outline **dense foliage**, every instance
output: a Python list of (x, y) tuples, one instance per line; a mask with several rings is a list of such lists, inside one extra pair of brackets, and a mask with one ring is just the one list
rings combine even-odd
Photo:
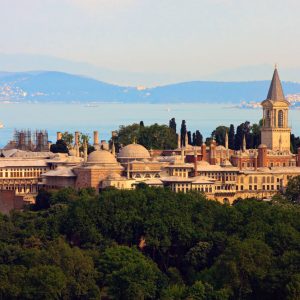
[[(93, 190), (76, 191), (69, 189), (53, 192), (41, 192), (35, 206), (23, 212), (15, 212), (8, 216), (0, 215), (0, 299), (182, 299), (300, 299), (300, 210), (297, 204), (285, 203), (282, 197), (278, 197), (273, 202), (267, 203), (253, 199), (237, 201), (234, 206), (222, 205), (214, 201), (208, 201), (201, 193), (176, 194), (166, 189), (154, 188), (147, 188), (140, 186), (136, 191), (122, 191), (109, 189), (96, 196)], [(300, 190), (300, 180), (295, 184), (291, 184), (291, 195)]]
[(114, 138), (114, 143), (118, 149), (122, 144), (124, 146), (135, 142), (142, 145), (148, 149), (175, 149), (177, 146), (177, 137), (176, 133), (173, 129), (166, 125), (154, 124), (146, 127), (142, 121), (140, 124), (135, 123), (135, 124), (124, 126), (120, 126), (118, 131), (116, 131), (116, 135)]
[(233, 123), (229, 127), (223, 126), (219, 126), (212, 132), (211, 136), (214, 137), (218, 145), (225, 145), (225, 137), (227, 132), (228, 136), (229, 148), (231, 149), (240, 150), (243, 146), (243, 141), (245, 136), (246, 144), (246, 149), (252, 149), (256, 148), (260, 145), (261, 141), (261, 134), (262, 120), (257, 124), (253, 124), (251, 125), (249, 121), (244, 122), (237, 126), (236, 133)]

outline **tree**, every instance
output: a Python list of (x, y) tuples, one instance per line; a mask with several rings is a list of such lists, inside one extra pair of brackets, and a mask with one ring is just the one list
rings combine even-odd
[(195, 135), (195, 139), (193, 144), (196, 146), (201, 146), (203, 143), (203, 137), (199, 130), (196, 130)]
[(247, 121), (238, 126), (237, 129), (235, 136), (235, 150), (240, 150), (241, 148), (242, 150), (244, 137), (246, 138), (247, 149), (249, 146), (251, 138), (250, 135), (251, 128), (250, 123), (251, 122)]
[(286, 197), (290, 202), (299, 204), (300, 202), (300, 176), (296, 176), (296, 177), (290, 179), (287, 186), (285, 194)]
[(291, 152), (296, 154), (298, 150), (298, 149), (300, 146), (300, 139), (299, 135), (297, 138), (294, 134), (291, 134), (291, 139), (290, 137), (291, 145)]
[(103, 284), (108, 286), (109, 294), (116, 299), (149, 299), (154, 298), (158, 291), (158, 285), (161, 275), (159, 270), (155, 264), (140, 253), (136, 249), (123, 246), (118, 246), (106, 249), (100, 259), (100, 271), (103, 275)]
[(229, 149), (235, 149), (235, 129), (233, 124), (230, 124), (228, 136), (228, 139)]
[(117, 136), (114, 140), (117, 149), (120, 145), (124, 146), (135, 142), (144, 146), (148, 149), (175, 149), (177, 145), (177, 135), (169, 126), (165, 125), (154, 124), (149, 126), (141, 126), (138, 124), (134, 124), (126, 126), (121, 126), (118, 132)]
[(145, 126), (143, 121), (140, 121), (140, 127), (144, 127)]
[(172, 118), (169, 122), (169, 126), (176, 134), (177, 130), (177, 127), (175, 118)]
[(182, 146), (186, 146), (185, 143), (185, 137), (187, 132), (186, 121), (184, 120), (182, 120), (180, 134), (181, 132), (181, 144)]
[(68, 147), (72, 145), (74, 141), (74, 135), (72, 133), (64, 132), (62, 135), (62, 140), (65, 141), (65, 142)]
[(228, 132), (229, 128), (225, 126), (219, 126), (212, 132), (211, 136), (215, 138), (217, 144), (225, 146), (225, 140), (226, 132)]
[(187, 132), (188, 138), (188, 144), (191, 145), (192, 145), (192, 140), (191, 131), (189, 131)]
[(44, 189), (40, 189), (36, 198), (36, 201), (34, 207), (37, 210), (46, 209), (50, 208), (50, 201), (51, 193), (48, 191)]
[(61, 238), (49, 243), (44, 255), (46, 262), (63, 270), (65, 281), (64, 279), (66, 290), (65, 295), (70, 299), (89, 299), (99, 297), (100, 291), (96, 284), (97, 274), (93, 260), (88, 254), (76, 247), (71, 247)]
[(241, 241), (234, 239), (230, 239), (227, 247), (223, 254), (218, 257), (218, 259), (208, 273), (214, 274), (212, 284), (223, 287), (230, 287), (234, 293), (234, 299), (246, 299), (252, 294), (255, 287), (255, 283), (263, 280), (268, 275), (268, 271), (271, 265), (271, 249), (263, 241), (252, 239)]
[(251, 136), (249, 148), (258, 148), (258, 147), (261, 143), (261, 125), (259, 124), (253, 124), (251, 127)]
[(63, 140), (58, 140), (56, 143), (51, 145), (50, 147), (50, 151), (54, 153), (67, 153), (69, 152), (66, 142)]
[(208, 261), (208, 255), (211, 250), (212, 246), (210, 243), (206, 242), (198, 242), (197, 244), (188, 251), (186, 255), (186, 259), (189, 263), (192, 266), (196, 268), (201, 269), (207, 265)]
[(287, 298), (285, 299), (290, 300), (295, 300), (300, 299), (300, 274), (297, 274), (293, 275), (290, 281), (286, 286)]
[(66, 286), (66, 278), (64, 274), (61, 269), (55, 266), (47, 265), (42, 265), (35, 267), (31, 268), (26, 275), (26, 283), (24, 287), (23, 294), (24, 299), (57, 299), (61, 298), (63, 291)]

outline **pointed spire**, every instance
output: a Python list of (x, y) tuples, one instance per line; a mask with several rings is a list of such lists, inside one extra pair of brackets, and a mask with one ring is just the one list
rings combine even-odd
[(181, 159), (183, 163), (185, 159), (185, 154), (183, 146), (181, 149)]
[(87, 162), (88, 154), (88, 146), (86, 140), (84, 140), (83, 149), (84, 147), (84, 162)]
[(114, 155), (116, 155), (115, 149), (115, 145), (113, 140), (112, 144), (112, 148), (111, 151), (112, 155), (116, 156)]
[(275, 65), (275, 69), (273, 75), (273, 76), (268, 93), (267, 98), (269, 100), (277, 101), (284, 100), (286, 100), (285, 99), (281, 83), (278, 72), (277, 67), (277, 65)]
[(177, 134), (177, 148), (180, 149), (181, 147), (181, 138), (180, 134)]
[(189, 146), (188, 145), (188, 134), (186, 131), (185, 136), (185, 147)]
[(197, 150), (195, 146), (194, 149), (194, 176), (197, 176), (198, 172), (197, 167)]
[(246, 150), (246, 137), (244, 134), (243, 141), (243, 152), (247, 151)]
[(228, 144), (229, 146), (229, 142), (228, 133), (226, 129), (225, 142), (225, 147), (227, 151), (229, 147)]

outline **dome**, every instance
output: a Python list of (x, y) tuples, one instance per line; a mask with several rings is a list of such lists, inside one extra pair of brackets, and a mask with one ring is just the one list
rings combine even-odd
[(263, 148), (267, 148), (268, 147), (264, 144), (260, 144), (258, 147), (259, 149)]
[(222, 145), (220, 145), (216, 147), (216, 150), (226, 150), (226, 148)]
[(203, 167), (210, 166), (210, 165), (207, 161), (201, 160), (202, 161), (198, 161), (197, 164), (198, 167)]
[(98, 150), (91, 152), (88, 156), (87, 163), (98, 164), (117, 164), (116, 158), (110, 152), (103, 150)]
[(149, 152), (144, 146), (137, 144), (129, 144), (121, 149), (118, 155), (119, 158), (140, 159), (145, 159), (150, 158), (150, 156)]
[(69, 155), (72, 156), (76, 156), (77, 153), (75, 149), (71, 149), (70, 151), (69, 149)]

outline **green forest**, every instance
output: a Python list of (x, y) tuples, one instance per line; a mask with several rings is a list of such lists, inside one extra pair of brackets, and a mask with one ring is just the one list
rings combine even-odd
[(237, 201), (231, 206), (208, 200), (200, 193), (174, 193), (167, 189), (146, 187), (142, 185), (131, 191), (108, 189), (97, 195), (94, 190), (89, 189), (77, 191), (70, 189), (55, 191), (40, 191), (35, 205), (27, 208), (22, 212), (12, 212), (9, 216), (0, 214), (0, 299), (170, 299), (176, 300), (217, 299), (300, 299), (300, 219), (299, 194), (300, 178), (291, 181), (285, 195), (277, 195), (270, 203), (252, 199)]

